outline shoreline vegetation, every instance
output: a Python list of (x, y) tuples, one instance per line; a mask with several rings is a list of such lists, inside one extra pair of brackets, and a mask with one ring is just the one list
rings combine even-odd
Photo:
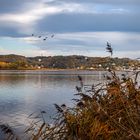
[(140, 61), (138, 60), (134, 60), (127, 58), (120, 58), (114, 57), (116, 58), (106, 57), (91, 57), (74, 55), (70, 56), (49, 56), (47, 57), (43, 56), (31, 57), (27, 57), (18, 55), (14, 55), (13, 54), (9, 55), (0, 55), (0, 70), (102, 70), (107, 70), (110, 68), (113, 70), (117, 71), (128, 70), (132, 71), (133, 70), (140, 69)]

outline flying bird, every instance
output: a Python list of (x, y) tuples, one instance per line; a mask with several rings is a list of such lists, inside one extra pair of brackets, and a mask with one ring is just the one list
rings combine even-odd
[[(38, 39), (44, 38), (41, 40), (46, 41), (48, 39), (48, 36), (46, 35), (34, 35), (32, 32), (31, 36), (33, 37), (40, 38)], [(54, 34), (51, 34), (49, 37), (52, 38), (54, 37)]]
[(46, 37), (42, 40), (46, 41), (48, 37)]
[(106, 48), (107, 52), (111, 53), (111, 57), (113, 54), (113, 48), (112, 48), (110, 43), (108, 41), (107, 43), (107, 47)]

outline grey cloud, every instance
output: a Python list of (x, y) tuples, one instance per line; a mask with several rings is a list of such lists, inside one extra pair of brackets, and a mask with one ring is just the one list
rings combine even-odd
[[(31, 27), (37, 32), (86, 32), (91, 31), (89, 32), (96, 31), (121, 31), (140, 32), (140, 20), (139, 15), (140, 13), (121, 13), (123, 14), (117, 13), (106, 13), (102, 14), (100, 13), (96, 14), (78, 13), (66, 13), (66, 11), (63, 13), (47, 15), (40, 20), (36, 21), (35, 26)], [(33, 0), (0, 0), (0, 13), (4, 13), (10, 12), (10, 13), (14, 12), (16, 13), (24, 11), (24, 12), (27, 11), (32, 8), (33, 5), (37, 5), (39, 3), (43, 3), (43, 1)], [(136, 5), (140, 4), (140, 0), (58, 0), (60, 1), (56, 0), (50, 2), (46, 0), (46, 4), (59, 5), (57, 4), (67, 3), (71, 3), (73, 2), (81, 4), (82, 3), (93, 3), (91, 4), (97, 3), (101, 4), (103, 6), (107, 4), (112, 4), (129, 5), (128, 7), (131, 7), (132, 10), (135, 11), (135, 7), (137, 7)], [(22, 23), (18, 27), (19, 23), (11, 23), (10, 21), (7, 23), (0, 23), (0, 36), (15, 36), (19, 37), (21, 36), (25, 36), (23, 32), (19, 33), (18, 31), (21, 30), (22, 24), (23, 24), (24, 27), (24, 23)]]
[(111, 5), (117, 5), (124, 6), (128, 5), (132, 6), (136, 6), (140, 5), (140, 1), (138, 0), (61, 0), (57, 1), (59, 0), (50, 1), (46, 0), (46, 2), (45, 2), (37, 0), (0, 0), (0, 13), (10, 13), (8, 12), (14, 13), (18, 11), (22, 11), (21, 12), (29, 9), (32, 8), (32, 5), (40, 3), (44, 4), (46, 3), (46, 5), (57, 5), (65, 3), (76, 3), (80, 4), (84, 3), (85, 4), (90, 4), (88, 3), (92, 4)]
[(0, 36), (1, 36), (5, 37), (3, 36), (14, 37), (24, 37), (28, 35), (23, 34), (18, 32), (16, 28), (10, 27), (4, 27), (6, 28), (1, 28), (0, 31)]
[(34, 0), (0, 0), (0, 13), (17, 13), (19, 10), (21, 12), (27, 10), (31, 8), (30, 6), (33, 4), (36, 4), (37, 0), (32, 1)]
[(36, 26), (37, 30), (52, 32), (77, 32), (96, 31), (119, 31), (136, 32), (140, 32), (140, 23), (139, 14), (72, 14), (60, 13), (62, 14), (51, 15), (37, 22)]
[(28, 35), (25, 34), (18, 31), (20, 31), (22, 27), (20, 26), (18, 26), (20, 25), (14, 22), (9, 22), (11, 23), (7, 22), (1, 22), (0, 25), (0, 38), (2, 36), (3, 37), (7, 37), (5, 36), (12, 37), (24, 37)]
[[(140, 4), (140, 1), (138, 0), (78, 0), (80, 1), (74, 0), (68, 0), (70, 3), (70, 1), (73, 2), (71, 1), (78, 3), (78, 2), (81, 3), (81, 2), (86, 3), (93, 3), (106, 4), (114, 4), (112, 5), (117, 4), (122, 5), (122, 4), (126, 5), (130, 4), (131, 5), (135, 5)], [(62, 0), (64, 1), (66, 0)]]

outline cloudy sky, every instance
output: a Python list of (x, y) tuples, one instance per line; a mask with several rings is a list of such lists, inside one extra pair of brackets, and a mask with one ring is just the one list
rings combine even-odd
[[(91, 56), (106, 56), (110, 55), (105, 50), (107, 41), (111, 43), (114, 51), (114, 57), (126, 57), (135, 58), (140, 57), (140, 7), (140, 0), (0, 0), (0, 54), (18, 54), (28, 56), (37, 56), (42, 55), (46, 56), (53, 55), (74, 55), (72, 54)], [(46, 36), (47, 38), (45, 41), (43, 40)], [(53, 35), (54, 33), (54, 37), (50, 37)], [(41, 38), (37, 37), (41, 35)]]

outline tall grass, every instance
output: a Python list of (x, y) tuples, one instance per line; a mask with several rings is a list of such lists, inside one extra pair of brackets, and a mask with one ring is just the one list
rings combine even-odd
[(54, 104), (57, 110), (57, 114), (54, 119), (53, 125), (49, 125), (44, 120), (43, 123), (32, 123), (31, 127), (25, 132), (31, 134), (31, 140), (122, 140), (140, 140), (140, 89), (138, 81), (138, 76), (139, 72), (136, 73), (134, 78), (130, 78), (123, 74), (121, 77), (117, 76), (114, 71), (110, 71), (111, 75), (107, 76), (106, 84), (102, 84), (85, 86), (83, 82), (82, 77), (79, 76), (80, 86), (75, 88), (77, 89), (77, 94), (78, 98), (74, 99), (75, 103), (75, 107), (67, 107), (65, 104), (61, 105)]

